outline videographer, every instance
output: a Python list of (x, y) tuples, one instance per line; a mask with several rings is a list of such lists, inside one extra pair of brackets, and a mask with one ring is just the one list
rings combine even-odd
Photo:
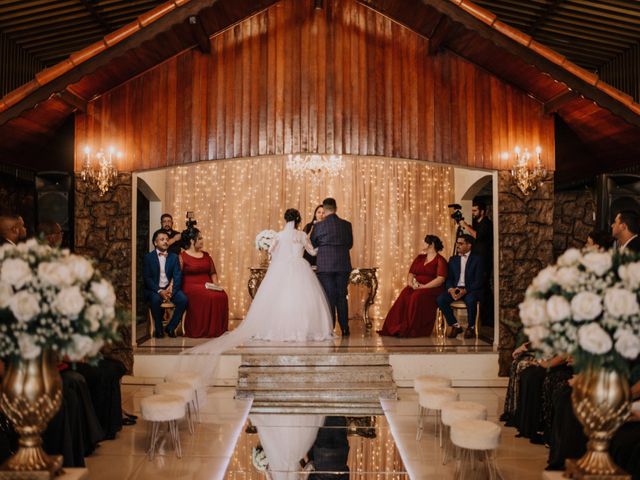
[(161, 217), (161, 228), (167, 235), (169, 239), (168, 242), (168, 251), (180, 256), (182, 244), (182, 238), (180, 232), (173, 229), (173, 219), (171, 215), (167, 213), (163, 213)]

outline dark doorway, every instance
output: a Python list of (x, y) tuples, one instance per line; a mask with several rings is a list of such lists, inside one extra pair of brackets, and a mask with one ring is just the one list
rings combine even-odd
[(143, 269), (143, 261), (144, 255), (149, 251), (149, 240), (150, 236), (149, 227), (149, 201), (138, 187), (137, 194), (137, 223), (136, 250), (136, 269), (137, 273), (136, 277), (136, 342), (138, 345), (150, 338), (147, 306), (143, 299), (143, 279), (142, 275)]

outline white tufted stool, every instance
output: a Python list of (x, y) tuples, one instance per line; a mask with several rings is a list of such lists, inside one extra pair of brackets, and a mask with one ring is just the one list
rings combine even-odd
[(190, 384), (184, 383), (161, 383), (154, 386), (154, 393), (159, 394), (166, 394), (177, 395), (183, 398), (186, 405), (186, 415), (188, 427), (191, 434), (194, 434), (193, 417), (195, 410), (195, 390)]
[(503, 479), (495, 463), (495, 451), (499, 445), (501, 429), (498, 425), (492, 422), (484, 420), (470, 419), (472, 420), (458, 420), (451, 425), (450, 436), (452, 442), (454, 446), (461, 450), (460, 460), (456, 468), (455, 478), (460, 479), (464, 478), (463, 471), (468, 460), (469, 467), (475, 470), (476, 457), (485, 460), (484, 464), (486, 467), (489, 479)]
[(474, 402), (459, 401), (443, 406), (441, 413), (441, 417), (445, 432), (444, 436), (445, 450), (442, 463), (445, 464), (449, 456), (452, 452), (453, 448), (450, 438), (450, 426), (457, 421), (472, 420), (486, 420), (487, 416), (487, 408), (482, 404)]
[(179, 433), (177, 426), (177, 421), (185, 417), (186, 409), (186, 405), (182, 397), (178, 395), (161, 394), (163, 395), (153, 395), (143, 398), (140, 403), (142, 418), (147, 421), (151, 422), (150, 443), (148, 452), (152, 460), (155, 454), (155, 448), (158, 438), (158, 432), (161, 423), (167, 422), (176, 454), (178, 458), (182, 457)]
[(414, 390), (417, 392), (421, 390), (432, 388), (450, 388), (452, 383), (450, 379), (445, 377), (429, 375), (422, 375), (424, 376), (419, 376), (414, 379)]
[(170, 383), (185, 383), (190, 385), (194, 389), (195, 395), (195, 406), (196, 420), (200, 422), (200, 410), (199, 393), (204, 387), (204, 382), (202, 378), (198, 373), (192, 372), (176, 372), (168, 374), (165, 378), (165, 382)]
[(418, 391), (419, 398), (420, 412), (418, 422), (418, 427), (416, 439), (419, 441), (422, 435), (424, 415), (428, 413), (428, 410), (432, 410), (436, 413), (435, 425), (436, 433), (438, 433), (440, 440), (440, 444), (442, 447), (442, 425), (440, 416), (442, 407), (458, 400), (459, 395), (453, 388), (432, 388)]

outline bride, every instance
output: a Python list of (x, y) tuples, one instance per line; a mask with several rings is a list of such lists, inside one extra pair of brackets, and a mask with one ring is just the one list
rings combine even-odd
[(258, 340), (293, 342), (321, 341), (333, 338), (333, 322), (323, 289), (309, 264), (303, 257), (303, 250), (315, 256), (318, 251), (313, 248), (307, 235), (298, 229), (301, 219), (299, 211), (290, 207), (283, 215), (287, 225), (277, 235), (269, 250), (272, 256), (271, 263), (250, 307), (245, 318), (237, 328), (230, 332), (183, 352), (186, 355), (218, 355), (251, 339)]

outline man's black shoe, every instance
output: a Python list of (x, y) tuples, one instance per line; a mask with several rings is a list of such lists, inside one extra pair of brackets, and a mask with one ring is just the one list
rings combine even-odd
[(350, 332), (351, 331), (347, 330), (343, 332), (342, 331), (342, 336), (345, 337), (346, 337), (350, 336)]
[(157, 331), (154, 333), (154, 337), (158, 339), (164, 338), (164, 333), (161, 331)]
[(458, 334), (463, 332), (463, 329), (459, 326), (453, 326), (449, 328), (451, 329), (447, 335), (447, 338), (456, 338)]
[(475, 333), (475, 329), (470, 327), (469, 327), (465, 330), (464, 334), (464, 338), (467, 339), (474, 338), (476, 334)]
[(165, 332), (169, 337), (173, 338), (176, 338), (175, 330), (171, 330), (167, 328), (166, 330), (165, 328)]

